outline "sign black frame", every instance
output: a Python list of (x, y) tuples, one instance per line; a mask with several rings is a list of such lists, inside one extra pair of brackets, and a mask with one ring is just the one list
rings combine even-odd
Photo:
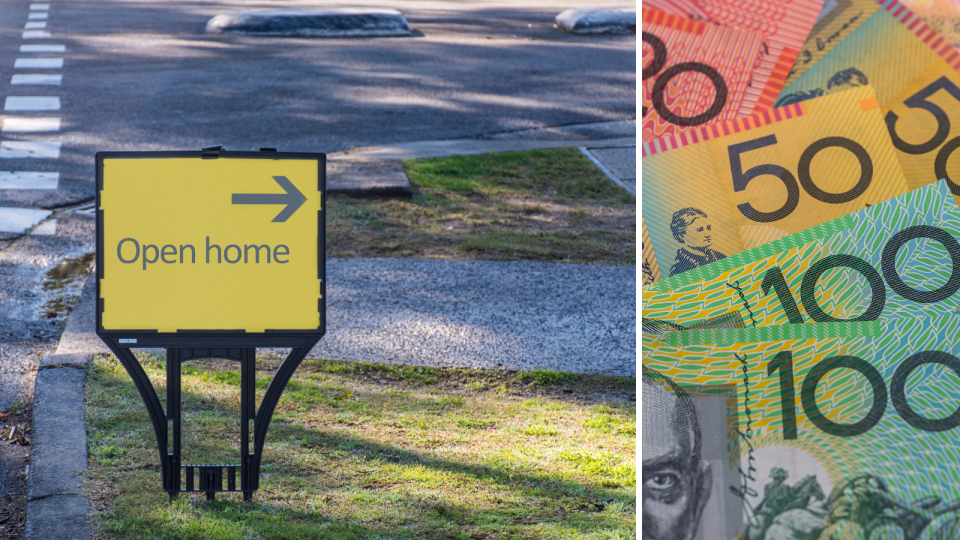
[[(326, 229), (326, 156), (322, 153), (294, 153), (263, 149), (259, 152), (226, 152), (215, 146), (198, 151), (122, 152), (97, 152), (96, 157), (96, 242), (97, 282), (96, 333), (117, 357), (132, 379), (146, 407), (154, 429), (160, 459), (162, 484), (171, 499), (184, 492), (204, 492), (210, 501), (219, 492), (241, 492), (247, 502), (259, 487), (262, 452), (272, 417), (284, 388), (301, 362), (326, 332), (326, 312), (325, 237)], [(318, 212), (318, 274), (321, 296), (318, 300), (319, 324), (317, 330), (268, 330), (262, 333), (228, 330), (183, 331), (164, 333), (153, 330), (108, 330), (102, 327), (103, 301), (99, 282), (104, 277), (103, 242), (104, 215), (101, 206), (101, 192), (103, 188), (103, 163), (105, 159), (140, 159), (144, 158), (255, 159), (293, 159), (318, 161), (318, 190), (321, 194), (321, 208)], [(181, 367), (184, 362), (203, 358), (222, 358), (239, 362), (241, 374), (240, 462), (231, 464), (181, 464)], [(130, 348), (151, 348), (166, 347), (167, 395), (167, 410), (160, 404), (155, 388)], [(256, 347), (290, 347), (291, 351), (276, 370), (258, 408), (256, 401)], [(199, 472), (198, 484), (194, 485), (194, 472)], [(239, 471), (240, 481), (237, 486), (236, 477)]]

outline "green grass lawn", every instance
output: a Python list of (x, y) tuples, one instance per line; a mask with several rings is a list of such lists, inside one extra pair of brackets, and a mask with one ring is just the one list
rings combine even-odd
[(565, 148), (403, 161), (407, 174), (416, 193), (411, 199), (367, 199), (333, 195), (327, 207), (328, 257), (396, 257), (502, 260), (636, 265), (636, 203), (635, 198), (609, 180), (575, 148)]
[[(199, 495), (183, 495), (172, 503), (161, 489), (157, 449), (147, 413), (129, 377), (112, 355), (100, 355), (88, 367), (86, 399), (90, 468), (85, 478), (96, 538), (255, 539), (353, 538), (632, 539), (636, 537), (636, 444), (635, 379), (539, 371), (514, 373), (499, 371), (430, 368), (308, 360), (297, 370), (277, 408), (264, 451), (261, 486), (252, 503), (246, 505), (239, 494), (219, 494), (212, 504)], [(207, 360), (183, 365), (184, 463), (237, 462), (239, 444), (239, 371), (237, 363)], [(165, 372), (163, 356), (140, 356), (163, 401)], [(265, 357), (258, 360), (258, 400), (280, 359)]]

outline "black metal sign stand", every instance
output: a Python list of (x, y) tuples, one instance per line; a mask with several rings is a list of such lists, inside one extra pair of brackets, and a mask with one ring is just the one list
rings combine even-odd
[[(325, 213), (322, 207), (316, 211), (317, 235), (317, 276), (320, 294), (317, 305), (318, 325), (316, 329), (283, 330), (277, 329), (249, 333), (242, 330), (194, 330), (163, 332), (150, 328), (138, 330), (103, 328), (104, 301), (101, 286), (105, 271), (104, 225), (105, 219), (101, 196), (104, 189), (104, 161), (135, 159), (249, 159), (314, 161), (317, 165), (317, 190), (324, 206), (326, 200), (325, 155), (318, 153), (286, 153), (263, 147), (260, 152), (227, 152), (217, 145), (198, 151), (164, 152), (100, 152), (96, 154), (97, 202), (97, 334), (118, 358), (134, 382), (150, 416), (159, 449), (163, 490), (173, 499), (180, 493), (204, 492), (208, 500), (214, 500), (216, 492), (242, 492), (245, 501), (250, 501), (258, 488), (261, 459), (265, 440), (273, 414), (284, 388), (303, 359), (325, 333)], [(181, 370), (183, 362), (205, 358), (221, 358), (240, 362), (241, 375), (240, 449), (238, 462), (227, 464), (182, 464), (181, 459)], [(287, 194), (233, 194), (229, 204), (278, 204), (286, 207), (274, 222), (284, 222), (307, 199), (286, 176), (268, 176), (264, 179), (279, 184)], [(129, 347), (148, 348), (166, 347), (167, 411), (163, 410), (154, 386)], [(290, 347), (291, 351), (276, 371), (259, 406), (256, 402), (256, 347)], [(124, 178), (110, 178), (111, 185), (122, 185)]]
[[(148, 410), (153, 426), (160, 455), (161, 473), (163, 488), (173, 500), (180, 492), (205, 492), (208, 500), (214, 500), (216, 492), (242, 492), (245, 501), (250, 501), (254, 492), (259, 488), (259, 475), (263, 447), (271, 419), (284, 388), (303, 359), (319, 339), (319, 337), (301, 347), (293, 348), (273, 376), (259, 409), (256, 405), (256, 349), (247, 347), (215, 348), (167, 348), (166, 356), (167, 386), (167, 410), (165, 414), (156, 392), (142, 366), (129, 349), (107, 342), (133, 380)], [(181, 367), (183, 362), (204, 358), (223, 358), (240, 362), (241, 378), (241, 412), (240, 423), (241, 443), (239, 464), (181, 464)], [(250, 452), (251, 426), (253, 434), (253, 452)], [(238, 469), (240, 474), (239, 488), (237, 482)]]

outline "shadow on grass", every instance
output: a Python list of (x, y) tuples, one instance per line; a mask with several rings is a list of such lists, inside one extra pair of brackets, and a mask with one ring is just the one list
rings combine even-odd
[[(109, 388), (125, 406), (123, 427), (149, 436), (149, 440), (128, 440), (130, 453), (90, 469), (121, 484), (121, 493), (102, 522), (104, 529), (124, 536), (136, 533), (141, 538), (240, 538), (252, 531), (270, 538), (535, 538), (583, 538), (592, 533), (603, 533), (605, 538), (630, 537), (636, 526), (623, 525), (623, 516), (602, 511), (612, 505), (620, 514), (634, 516), (637, 497), (626, 490), (600, 487), (564, 478), (546, 469), (539, 473), (532, 464), (466, 463), (359, 436), (277, 421), (267, 438), (261, 487), (251, 506), (232, 500), (209, 503), (185, 497), (171, 504), (164, 504), (157, 469), (122, 462), (137, 459), (150, 463), (156, 460), (156, 450), (145, 451), (154, 444), (146, 413), (142, 409), (138, 428), (129, 421), (141, 405), (138, 395), (115, 359), (108, 366), (101, 362), (87, 388)], [(205, 400), (210, 413), (228, 422), (239, 410), (229, 397), (213, 397), (188, 387), (183, 390), (184, 407)], [(412, 414), (434, 416), (463, 406), (462, 402), (449, 407), (441, 400), (416, 399), (406, 395), (404, 408)], [(235, 445), (234, 441), (210, 435), (208, 445)], [(120, 426), (96, 426), (96, 419), (89, 422), (100, 436)], [(105, 407), (96, 389), (87, 409)], [(157, 363), (146, 361), (155, 378)], [(280, 417), (297, 411), (277, 409)], [(97, 442), (90, 447), (96, 456)]]

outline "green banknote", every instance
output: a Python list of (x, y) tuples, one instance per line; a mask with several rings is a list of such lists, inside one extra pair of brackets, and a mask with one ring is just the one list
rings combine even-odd
[(642, 363), (642, 431), (643, 539), (955, 540), (960, 537), (960, 339), (960, 313), (946, 319), (913, 318), (902, 321), (826, 323), (718, 330), (691, 330), (644, 337)]
[(960, 294), (960, 212), (946, 183), (942, 180), (851, 214), (649, 285), (642, 292), (643, 317), (686, 327), (736, 312), (747, 326), (761, 327), (797, 323), (892, 320), (923, 316), (944, 318), (958, 316)]

